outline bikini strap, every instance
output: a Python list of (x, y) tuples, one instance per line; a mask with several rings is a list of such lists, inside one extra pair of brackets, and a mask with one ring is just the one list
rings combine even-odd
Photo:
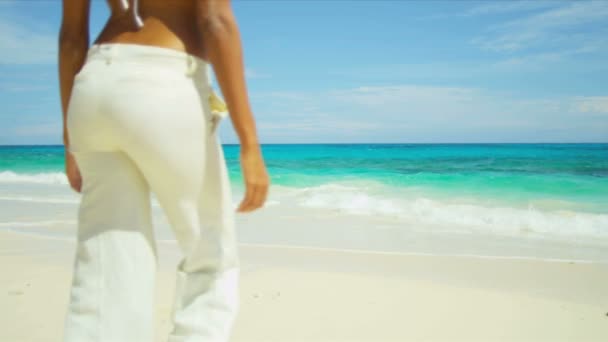
[(132, 3), (132, 13), (136, 24), (138, 28), (144, 27), (143, 26), (143, 21), (140, 16), (139, 13), (138, 5), (138, 0), (121, 0), (120, 3), (123, 10), (128, 11)]

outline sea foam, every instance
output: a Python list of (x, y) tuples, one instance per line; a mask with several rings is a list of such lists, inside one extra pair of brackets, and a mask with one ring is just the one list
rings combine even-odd
[(441, 198), (425, 196), (419, 192), (397, 196), (370, 190), (374, 187), (348, 186), (350, 185), (329, 183), (313, 187), (301, 188), (277, 186), (274, 192), (281, 205), (291, 205), (336, 211), (351, 215), (364, 215), (384, 216), (402, 223), (402, 226), (413, 229), (420, 228), (443, 231), (513, 235), (548, 236), (567, 238), (604, 238), (608, 243), (608, 214), (584, 212), (566, 209), (549, 209), (536, 207), (531, 203), (526, 206), (510, 206), (505, 203), (488, 203), (480, 200), (476, 203), (470, 199), (463, 201), (452, 198)]
[(61, 172), (50, 172), (30, 174), (16, 173), (12, 171), (2, 171), (0, 174), (0, 183), (25, 183), (48, 184), (68, 184), (67, 178), (65, 174)]

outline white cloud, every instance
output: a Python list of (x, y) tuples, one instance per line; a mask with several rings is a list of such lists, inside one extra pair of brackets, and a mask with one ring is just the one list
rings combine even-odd
[(55, 84), (51, 85), (47, 83), (43, 83), (31, 84), (31, 83), (15, 81), (11, 82), (4, 82), (0, 81), (0, 91), (13, 92), (23, 92), (27, 93), (34, 92), (47, 91), (55, 88)]
[(469, 16), (478, 15), (501, 14), (507, 13), (529, 11), (547, 8), (548, 7), (554, 7), (561, 3), (557, 1), (502, 1), (496, 2), (496, 1), (472, 7), (464, 14)]
[(431, 103), (439, 98), (443, 101), (468, 102), (475, 94), (477, 90), (469, 88), (449, 87), (423, 86), (414, 85), (398, 85), (400, 86), (360, 87), (352, 89), (333, 91), (329, 95), (342, 101), (376, 107), (381, 110), (387, 106), (416, 102), (417, 103)]
[[(499, 51), (517, 51), (541, 44), (551, 44), (566, 43), (570, 49), (573, 44), (581, 47), (588, 43), (587, 39), (590, 32), (579, 33), (585, 25), (608, 20), (608, 1), (576, 1), (574, 2), (563, 2), (561, 6), (543, 11), (523, 18), (501, 23), (490, 28), (488, 34), (476, 38), (471, 41), (486, 50)], [(602, 37), (598, 43), (606, 43), (607, 37), (598, 33)]]
[(0, 51), (3, 51), (0, 55), (0, 64), (48, 64), (55, 63), (57, 58), (57, 37), (41, 30), (27, 25), (27, 21), (16, 22), (5, 16), (0, 16)]
[(588, 113), (608, 113), (608, 96), (596, 96), (594, 97), (581, 97), (577, 98), (575, 105), (575, 110), (579, 112)]
[(0, 2), (0, 6), (3, 6), (12, 7), (18, 3), (17, 0), (3, 0), (1, 1)]
[[(494, 71), (499, 72), (518, 72), (520, 73), (534, 71), (550, 70), (556, 67), (565, 67), (569, 61), (577, 64), (580, 62), (575, 58), (579, 55), (591, 51), (578, 48), (569, 50), (565, 49), (554, 52), (545, 52), (529, 54), (525, 54), (514, 57), (508, 57), (491, 63), (486, 66), (486, 71), (490, 72)], [(604, 63), (597, 65), (593, 63), (585, 64), (586, 70), (599, 69), (606, 69), (606, 64)]]
[[(256, 98), (265, 100), (254, 104), (261, 138), (265, 142), (304, 142), (308, 141), (343, 142), (354, 141), (453, 142), (480, 142), (597, 141), (605, 141), (608, 136), (608, 118), (594, 113), (608, 110), (608, 97), (560, 97), (524, 99), (507, 93), (486, 91), (481, 89), (460, 87), (445, 87), (410, 85), (368, 86), (324, 92), (288, 92), (289, 96), (280, 93), (253, 94)], [(302, 104), (319, 110), (303, 113), (298, 110)], [(277, 112), (272, 109), (278, 104), (282, 108), (293, 108)], [(264, 103), (274, 103), (268, 108)]]
[(270, 75), (265, 73), (259, 72), (253, 69), (247, 68), (245, 71), (245, 75), (247, 78), (254, 79), (259, 79), (268, 78), (272, 77)]
[(482, 16), (518, 13), (535, 11), (558, 6), (564, 3), (565, 1), (552, 0), (548, 1), (541, 0), (527, 1), (506, 0), (502, 1), (493, 1), (484, 3), (480, 5), (476, 5), (462, 12), (454, 12), (433, 14), (431, 15), (419, 17), (416, 19), (433, 19), (433, 20), (446, 18)]
[(50, 137), (58, 137), (61, 133), (62, 129), (60, 120), (56, 122), (46, 123), (39, 123), (21, 126), (14, 127), (12, 131), (12, 135), (20, 138), (25, 137), (36, 138), (40, 138), (41, 136)]

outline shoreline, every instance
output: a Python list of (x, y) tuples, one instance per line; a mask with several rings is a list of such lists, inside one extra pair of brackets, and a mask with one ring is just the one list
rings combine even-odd
[[(308, 245), (283, 243), (269, 243), (238, 241), (238, 246), (247, 248), (254, 247), (265, 248), (288, 249), (319, 251), (328, 251), (357, 254), (383, 255), (392, 256), (430, 256), (445, 257), (490, 259), (523, 260), (563, 263), (608, 264), (608, 251), (601, 259), (597, 258), (572, 258), (543, 256), (495, 254), (480, 254), (460, 252), (451, 252), (407, 251), (384, 250), (365, 248), (348, 248), (336, 246), (321, 246), (312, 244)], [(45, 233), (33, 231), (18, 231), (15, 229), (0, 228), (0, 236), (3, 234), (11, 234), (43, 240), (52, 240), (66, 242), (75, 242), (75, 232), (61, 235), (55, 235), (51, 233)], [(553, 246), (566, 242), (562, 240), (540, 239), (534, 242), (543, 244), (547, 246)], [(164, 239), (156, 238), (156, 244), (171, 245), (175, 246), (178, 243), (173, 239)], [(574, 249), (581, 250), (587, 250), (588, 246), (576, 246), (569, 244), (568, 246)], [(466, 237), (472, 240), (479, 239), (480, 236), (471, 235)], [(532, 241), (519, 238), (515, 238), (514, 241), (527, 242)], [(593, 248), (602, 249), (602, 245), (598, 244)]]
[[(380, 255), (391, 256), (417, 256), (440, 257), (469, 258), (476, 259), (474, 258), (484, 259), (513, 260), (536, 261), (555, 263), (575, 263), (608, 265), (608, 260), (595, 260), (573, 259), (546, 258), (522, 256), (488, 255), (466, 254), (451, 254), (412, 252), (392, 252), (357, 249), (350, 249), (323, 247), (305, 246), (299, 246), (247, 243), (239, 243), (239, 246), (246, 247), (255, 247), (279, 249), (295, 249), (315, 251), (334, 252), (358, 254)], [(162, 242), (170, 243), (170, 241), (164, 241)]]

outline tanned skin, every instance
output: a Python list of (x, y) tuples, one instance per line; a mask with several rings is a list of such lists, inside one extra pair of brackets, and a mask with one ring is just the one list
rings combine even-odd
[[(139, 0), (139, 15), (144, 23), (143, 27), (138, 27), (131, 11), (122, 10), (121, 0), (107, 0), (111, 14), (104, 28), (94, 43), (128, 43), (163, 47), (186, 52), (206, 60), (211, 64), (229, 111), (230, 118), (240, 141), (240, 159), (246, 190), (244, 197), (236, 210), (240, 212), (249, 212), (261, 207), (266, 199), (270, 182), (259, 143), (253, 114), (249, 103), (244, 73), (243, 54), (239, 29), (229, 0)], [(63, 141), (66, 148), (65, 160), (66, 172), (71, 188), (80, 193), (82, 181), (78, 167), (73, 156), (69, 151), (69, 137), (66, 124), (67, 109), (75, 76), (83, 65), (89, 46), (89, 28), (90, 0), (63, 0), (63, 14), (59, 38), (59, 73), (61, 100), (63, 116)]]

